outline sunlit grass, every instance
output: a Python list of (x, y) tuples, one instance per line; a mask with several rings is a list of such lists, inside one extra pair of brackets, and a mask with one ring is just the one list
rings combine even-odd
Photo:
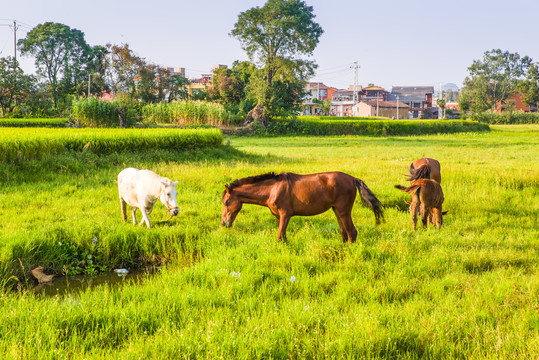
[[(0, 268), (4, 281), (15, 273), (21, 282), (31, 267), (44, 264), (51, 271), (62, 271), (62, 261), (74, 259), (61, 243), (68, 241), (78, 249), (91, 249), (107, 267), (121, 265), (130, 268), (146, 264), (165, 264), (160, 273), (141, 283), (114, 289), (103, 287), (77, 295), (41, 299), (29, 293), (1, 293), (0, 298), (0, 353), (3, 358), (282, 358), (535, 358), (539, 357), (539, 283), (538, 279), (539, 197), (539, 139), (536, 126), (496, 127), (489, 133), (380, 138), (366, 137), (229, 138), (231, 146), (203, 150), (127, 152), (101, 156), (89, 152), (46, 157), (21, 163), (2, 165)], [(358, 242), (351, 246), (341, 243), (337, 222), (331, 211), (315, 217), (291, 218), (287, 243), (277, 242), (275, 219), (266, 208), (245, 205), (231, 229), (220, 226), (221, 196), (225, 184), (242, 177), (273, 171), (308, 173), (341, 170), (362, 179), (385, 205), (385, 223), (376, 228), (372, 212), (356, 202), (352, 216), (358, 230)], [(126, 166), (151, 169), (181, 183), (177, 186), (180, 214), (168, 222), (167, 210), (159, 203), (150, 217), (157, 223), (152, 230), (122, 223), (115, 181), (116, 174)], [(442, 228), (412, 231), (412, 218), (406, 211), (406, 195), (392, 187), (403, 183), (411, 161), (424, 156), (437, 158), (442, 165), (442, 185), (446, 200), (443, 208), (449, 211)]]

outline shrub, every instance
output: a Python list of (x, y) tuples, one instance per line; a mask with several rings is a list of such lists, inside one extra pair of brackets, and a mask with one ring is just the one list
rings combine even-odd
[(473, 120), (488, 124), (539, 124), (539, 113), (532, 113), (518, 112), (506, 113), (498, 114), (489, 112), (480, 113), (472, 114), (471, 117)]
[(275, 119), (271, 121), (266, 131), (259, 131), (259, 133), (270, 135), (293, 135), (297, 134), (316, 135), (367, 135), (384, 136), (397, 135), (395, 136), (462, 132), (479, 131), (488, 131), (491, 129), (486, 125), (474, 121), (454, 120), (368, 120), (360, 119), (352, 120), (348, 119), (344, 120), (317, 120), (316, 117), (309, 117), (298, 119)]

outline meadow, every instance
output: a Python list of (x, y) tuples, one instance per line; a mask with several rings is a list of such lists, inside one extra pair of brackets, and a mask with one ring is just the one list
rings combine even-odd
[[(492, 126), (492, 132), (390, 137), (351, 136), (249, 137), (227, 137), (223, 146), (182, 150), (114, 151), (103, 155), (92, 151), (69, 151), (0, 164), (0, 238), (0, 277), (5, 288), (0, 294), (0, 353), (3, 358), (67, 359), (266, 358), (382, 358), (517, 359), (539, 357), (539, 169), (539, 127), (535, 125)], [(287, 242), (277, 242), (275, 220), (267, 208), (245, 205), (230, 230), (220, 225), (221, 195), (225, 185), (238, 178), (274, 171), (309, 173), (339, 170), (361, 178), (385, 205), (385, 223), (376, 227), (372, 213), (357, 200), (352, 215), (359, 233), (354, 245), (343, 244), (332, 211), (315, 217), (291, 218)], [(124, 167), (148, 168), (177, 181), (179, 215), (169, 220), (166, 208), (158, 203), (151, 216), (156, 228), (148, 229), (122, 223), (115, 179)], [(405, 183), (405, 175), (412, 160), (427, 156), (441, 161), (446, 214), (442, 229), (419, 229), (414, 233), (405, 201), (409, 197), (392, 186)], [(160, 266), (158, 272), (140, 282), (117, 287), (103, 286), (76, 293), (45, 298), (25, 287), (35, 282), (27, 273), (38, 264), (59, 275), (108, 271), (116, 267)]]

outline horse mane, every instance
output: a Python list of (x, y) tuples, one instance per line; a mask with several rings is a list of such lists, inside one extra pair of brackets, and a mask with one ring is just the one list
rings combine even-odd
[(271, 179), (275, 179), (282, 175), (282, 174), (277, 175), (273, 172), (271, 172), (264, 174), (255, 176), (238, 179), (234, 181), (230, 184), (228, 186), (229, 189), (232, 190), (240, 186), (248, 184), (252, 184)]

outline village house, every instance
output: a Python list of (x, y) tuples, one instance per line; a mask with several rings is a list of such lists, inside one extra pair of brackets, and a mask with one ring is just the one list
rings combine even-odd
[(432, 111), (434, 87), (432, 86), (399, 86), (391, 88), (392, 90), (388, 97), (388, 100), (393, 101), (400, 101), (406, 103), (409, 107), (409, 111), (408, 118), (418, 119), (419, 118), (423, 118)]
[[(361, 99), (364, 93), (358, 85), (358, 90), (354, 92), (353, 90), (338, 90), (334, 92), (331, 96), (332, 103), (331, 112), (333, 116), (345, 117), (350, 116), (356, 116), (353, 112), (353, 106)], [(355, 99), (353, 98), (355, 93)]]
[(392, 101), (376, 100), (371, 99), (369, 100), (364, 100), (353, 106), (353, 110), (354, 116), (365, 117), (384, 117), (393, 119), (407, 119), (409, 111), (409, 106), (403, 102)]

